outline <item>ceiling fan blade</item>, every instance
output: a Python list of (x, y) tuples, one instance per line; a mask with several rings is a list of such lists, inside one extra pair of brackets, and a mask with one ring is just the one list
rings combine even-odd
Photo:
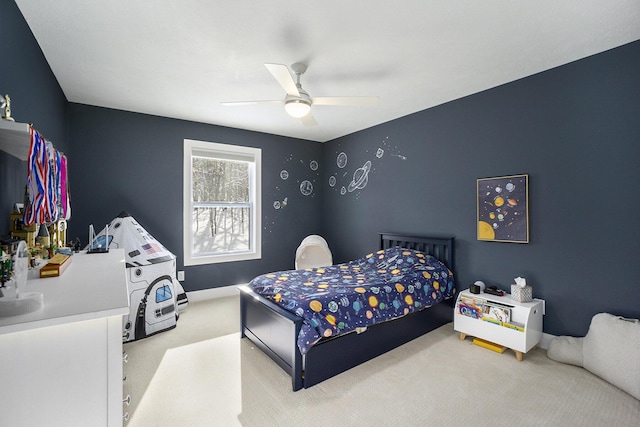
[(259, 101), (239, 101), (225, 102), (221, 102), (222, 105), (229, 106), (242, 106), (246, 105), (267, 104), (281, 104), (283, 100), (261, 100)]
[(299, 97), (301, 96), (296, 86), (296, 84), (290, 72), (288, 67), (286, 65), (269, 63), (264, 63), (265, 66), (278, 82), (288, 95)]
[(316, 126), (317, 124), (317, 122), (311, 112), (309, 112), (309, 113), (301, 118), (301, 120), (304, 126), (307, 127), (312, 126)]
[(379, 101), (379, 97), (364, 96), (360, 97), (312, 97), (312, 105), (322, 105), (345, 106), (373, 106), (378, 105)]

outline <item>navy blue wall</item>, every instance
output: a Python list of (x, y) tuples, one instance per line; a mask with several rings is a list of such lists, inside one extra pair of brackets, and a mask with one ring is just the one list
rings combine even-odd
[[(0, 94), (10, 94), (12, 115), (16, 121), (30, 123), (60, 150), (64, 151), (68, 149), (66, 142), (66, 107), (67, 101), (31, 32), (14, 1), (1, 1), (0, 6)], [(0, 235), (9, 234), (9, 215), (15, 202), (23, 202), (27, 172), (26, 163), (0, 150)]]
[[(323, 230), (338, 262), (364, 254), (377, 244), (376, 233), (380, 231), (451, 235), (456, 238), (458, 284), (463, 288), (478, 279), (508, 288), (514, 277), (523, 276), (533, 287), (535, 296), (547, 300), (545, 331), (554, 334), (584, 335), (594, 314), (603, 311), (640, 318), (640, 264), (636, 260), (640, 245), (640, 192), (637, 187), (640, 176), (640, 41), (539, 74), (387, 123), (326, 143), (323, 153), (324, 177)], [(476, 241), (476, 182), (477, 178), (529, 173), (530, 191), (530, 243), (523, 244)], [(367, 161), (372, 162), (365, 184), (349, 193), (349, 184), (358, 180)], [(343, 169), (338, 166), (338, 157), (343, 151), (349, 161)], [(328, 183), (333, 175), (337, 185)]]
[[(178, 257), (178, 268), (183, 269), (182, 240), (183, 218), (183, 139), (191, 139), (262, 148), (262, 259), (258, 260), (189, 267), (185, 268), (185, 290), (190, 291), (241, 283), (245, 283), (263, 272), (293, 268), (296, 249), (303, 237), (320, 232), (320, 173), (309, 166), (312, 160), (320, 163), (322, 145), (313, 142), (185, 121), (70, 103), (68, 108), (70, 143), (73, 148), (73, 157), (70, 162), (69, 174), (72, 180), (72, 218), (69, 229), (69, 238), (79, 237), (86, 245), (89, 224), (100, 230), (123, 210), (127, 211), (149, 232)], [(300, 191), (300, 182), (307, 180), (315, 184), (314, 192), (306, 197)], [(289, 177), (284, 181), (280, 176), (281, 170), (287, 170)], [(279, 202), (280, 209), (274, 207), (274, 202)], [(286, 206), (282, 206), (286, 197)]]

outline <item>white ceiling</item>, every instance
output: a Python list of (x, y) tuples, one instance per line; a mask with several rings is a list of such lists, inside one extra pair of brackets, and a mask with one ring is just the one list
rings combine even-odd
[[(323, 142), (521, 78), (640, 39), (640, 0), (324, 0), (320, 1), (194, 0), (16, 0), (68, 100), (73, 102), (263, 132)], [(285, 114), (282, 105), (224, 106), (220, 102), (284, 98), (285, 93), (264, 66), (265, 61), (289, 65), (302, 61), (310, 66), (301, 83), (311, 96), (379, 96), (380, 104), (375, 107), (342, 107), (314, 106), (312, 111), (319, 125), (310, 128)]]

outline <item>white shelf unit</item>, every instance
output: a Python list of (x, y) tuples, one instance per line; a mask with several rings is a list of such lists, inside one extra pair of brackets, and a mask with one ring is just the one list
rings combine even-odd
[[(464, 340), (467, 336), (473, 336), (511, 349), (516, 353), (516, 357), (521, 361), (522, 355), (537, 345), (542, 340), (543, 326), (543, 317), (545, 313), (545, 301), (540, 299), (534, 299), (530, 302), (521, 303), (511, 299), (509, 293), (502, 296), (497, 296), (485, 293), (473, 294), (467, 289), (458, 294), (454, 315), (454, 329), (460, 333), (460, 339)], [(521, 331), (464, 315), (459, 313), (458, 307), (461, 297), (467, 297), (485, 300), (489, 303), (498, 303), (511, 309), (511, 324), (522, 325), (525, 331)]]
[(23, 161), (26, 161), (28, 157), (30, 145), (30, 125), (26, 123), (19, 123), (3, 119), (0, 119), (0, 150), (4, 151), (14, 156)]

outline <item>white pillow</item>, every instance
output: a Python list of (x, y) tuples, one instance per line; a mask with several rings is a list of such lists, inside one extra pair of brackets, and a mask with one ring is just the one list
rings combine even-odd
[(585, 369), (595, 374), (640, 400), (640, 321), (636, 319), (627, 319), (606, 313), (601, 313), (593, 316), (589, 330), (583, 341), (583, 357)]
[(567, 336), (559, 336), (551, 339), (548, 345), (547, 356), (552, 359), (559, 362), (576, 365), (576, 366), (583, 367), (583, 342), (584, 338), (579, 338)]

